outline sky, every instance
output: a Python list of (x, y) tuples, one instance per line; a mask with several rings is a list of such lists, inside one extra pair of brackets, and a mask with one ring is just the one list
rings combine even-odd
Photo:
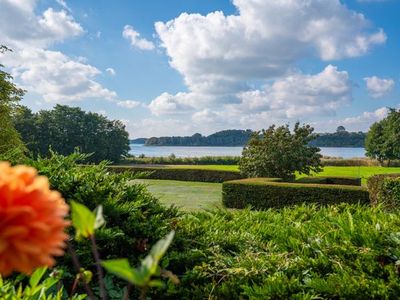
[(12, 53), (0, 54), (0, 61), (13, 76), (16, 83), (27, 91), (22, 103), (35, 111), (50, 109), (57, 104), (74, 106), (123, 121), (131, 138), (156, 136), (191, 135), (198, 132), (205, 135), (224, 129), (248, 129), (259, 130), (274, 124), (293, 124), (297, 121), (314, 125), (317, 132), (333, 132), (340, 124), (350, 131), (366, 131), (372, 123), (385, 117), (388, 107), (400, 108), (400, 0), (190, 0), (117, 0), (0, 0), (0, 43), (12, 49)]

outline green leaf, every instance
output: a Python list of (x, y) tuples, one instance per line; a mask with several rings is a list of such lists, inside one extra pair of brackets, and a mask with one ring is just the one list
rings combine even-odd
[(30, 287), (33, 289), (38, 285), (43, 276), (47, 270), (47, 267), (43, 267), (35, 270), (33, 274), (30, 276), (29, 283)]
[(96, 212), (91, 212), (87, 207), (83, 205), (73, 201), (71, 201), (71, 208), (72, 224), (76, 230), (76, 237), (78, 240), (81, 236), (84, 237), (88, 237), (94, 234), (95, 229), (99, 228), (100, 226), (104, 224), (104, 220), (102, 214), (102, 207), (100, 206), (94, 211)]
[(139, 286), (143, 286), (144, 282), (144, 281), (135, 270), (132, 269), (127, 259), (116, 259), (112, 260), (102, 261), (101, 264), (107, 271), (135, 285)]

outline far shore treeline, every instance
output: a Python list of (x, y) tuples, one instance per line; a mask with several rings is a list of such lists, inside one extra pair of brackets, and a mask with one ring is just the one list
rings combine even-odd
[[(147, 146), (243, 146), (247, 144), (254, 132), (248, 129), (249, 130), (226, 130), (217, 132), (208, 136), (204, 136), (198, 133), (191, 136), (177, 136), (165, 137), (139, 138), (130, 141), (133, 143), (140, 144), (144, 144)], [(323, 147), (364, 147), (367, 133), (361, 132), (348, 132), (343, 126), (339, 126), (336, 132), (332, 133), (320, 133), (314, 134), (315, 139), (310, 142), (310, 146)]]

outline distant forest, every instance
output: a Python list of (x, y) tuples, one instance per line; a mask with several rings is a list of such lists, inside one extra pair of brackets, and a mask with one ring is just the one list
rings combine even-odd
[[(206, 136), (197, 133), (191, 136), (156, 137), (148, 138), (142, 138), (131, 140), (132, 143), (143, 144), (147, 146), (244, 146), (254, 132), (250, 130), (225, 130)], [(322, 133), (316, 134), (316, 139), (311, 142), (310, 145), (321, 147), (364, 147), (365, 137), (366, 139), (366, 133), (360, 132), (348, 132), (340, 125), (335, 133)]]

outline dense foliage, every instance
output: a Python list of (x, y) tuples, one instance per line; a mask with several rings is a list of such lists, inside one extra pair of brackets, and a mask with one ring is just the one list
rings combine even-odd
[(311, 141), (309, 145), (320, 147), (364, 147), (365, 139), (367, 134), (362, 132), (348, 132), (344, 130), (340, 130), (334, 133), (322, 133), (318, 134), (315, 140)]
[[(39, 173), (48, 177), (52, 188), (58, 190), (68, 202), (73, 201), (83, 204), (92, 209), (101, 204), (103, 207), (105, 219), (107, 226), (96, 233), (96, 238), (102, 259), (127, 257), (133, 265), (137, 265), (138, 259), (143, 257), (151, 245), (164, 236), (170, 231), (172, 224), (177, 216), (177, 211), (173, 208), (165, 208), (141, 185), (131, 183), (132, 175), (120, 173), (109, 173), (105, 163), (83, 167), (78, 164), (87, 158), (83, 155), (76, 153), (67, 157), (54, 154), (49, 158), (42, 158), (28, 163), (38, 169)], [(93, 261), (90, 243), (85, 241), (73, 243), (83, 268), (93, 268)], [(59, 265), (67, 270), (67, 276), (73, 269), (70, 256), (66, 255), (59, 261)], [(112, 282), (109, 277), (107, 281), (112, 290)]]
[(292, 134), (288, 125), (279, 127), (271, 126), (266, 130), (254, 133), (250, 140), (243, 150), (239, 166), (241, 173), (248, 177), (265, 177), (294, 178), (295, 171), (309, 175), (312, 171), (317, 172), (321, 171), (321, 161), (322, 155), (319, 154), (320, 149), (312, 146), (308, 146), (309, 142), (314, 139), (313, 134), (313, 128), (308, 125), (301, 126), (296, 122)]
[(169, 269), (180, 277), (181, 285), (172, 286), (158, 295), (158, 299), (351, 299), (398, 299), (400, 295), (399, 269), (398, 265), (400, 254), (400, 225), (398, 213), (388, 213), (376, 208), (353, 205), (341, 205), (321, 208), (314, 206), (300, 206), (278, 210), (258, 211), (241, 210), (237, 211), (202, 212), (185, 216), (177, 223), (176, 234), (173, 247), (167, 254)]
[(306, 183), (325, 184), (348, 185), (357, 186), (361, 186), (361, 178), (348, 176), (310, 176), (308, 177), (302, 177), (296, 180), (296, 183)]
[(387, 117), (380, 121), (373, 124), (370, 129), (368, 133), (365, 145), (366, 149), (366, 154), (368, 157), (375, 158), (382, 163), (385, 161), (389, 161), (389, 166), (391, 160), (400, 159), (400, 110), (390, 109)]
[[(141, 138), (131, 140), (132, 143), (141, 144), (145, 144), (151, 146), (243, 146), (247, 144), (253, 133), (251, 130), (224, 130), (208, 136), (202, 136), (201, 134), (197, 133), (192, 136), (163, 137)], [(343, 126), (339, 126), (337, 131), (334, 133), (321, 133), (315, 134), (315, 138), (309, 145), (321, 147), (364, 147), (366, 133), (360, 132), (347, 132)]]
[(115, 172), (129, 172), (133, 174), (140, 174), (140, 178), (171, 180), (186, 181), (209, 182), (221, 182), (243, 178), (240, 173), (235, 171), (213, 170), (194, 169), (188, 168), (173, 168), (151, 167), (144, 167), (122, 166), (113, 166), (108, 169)]
[(373, 205), (382, 205), (388, 208), (396, 208), (400, 207), (400, 188), (399, 190), (400, 182), (400, 174), (380, 174), (369, 177), (367, 181), (367, 185), (370, 195), (371, 201)]
[(27, 107), (20, 107), (14, 116), (14, 121), (15, 127), (20, 133), (28, 148), (34, 156), (48, 156), (51, 149), (61, 154), (66, 155), (73, 153), (77, 147), (84, 153), (93, 153), (89, 160), (95, 162), (106, 160), (117, 162), (128, 153), (129, 147), (128, 133), (126, 132), (125, 127), (120, 121), (110, 121), (105, 117), (96, 113), (86, 112), (77, 107), (72, 107), (60, 105), (56, 105), (52, 110), (43, 110), (33, 114)]
[[(22, 142), (19, 134), (12, 124), (12, 115), (15, 113), (18, 103), (24, 95), (24, 91), (16, 86), (12, 81), (12, 76), (8, 73), (1, 69), (5, 66), (0, 63), (0, 154), (12, 151), (17, 151), (22, 154), (25, 150), (25, 147)], [(0, 45), (0, 56), (11, 50), (6, 47)]]
[(234, 181), (224, 182), (222, 187), (223, 195), (222, 200), (224, 205), (229, 208), (246, 208), (248, 205), (255, 209), (259, 209), (278, 208), (306, 203), (315, 203), (324, 205), (328, 204), (351, 203), (355, 204), (360, 203), (364, 204), (369, 203), (369, 193), (365, 188), (358, 186), (323, 184), (278, 182), (267, 178), (254, 178)]
[(202, 136), (201, 134), (197, 133), (191, 136), (179, 137), (180, 136), (168, 137), (158, 137), (160, 138), (153, 137), (146, 140), (146, 145), (169, 146), (240, 146), (245, 145), (252, 134), (252, 130), (225, 130), (206, 136)]

